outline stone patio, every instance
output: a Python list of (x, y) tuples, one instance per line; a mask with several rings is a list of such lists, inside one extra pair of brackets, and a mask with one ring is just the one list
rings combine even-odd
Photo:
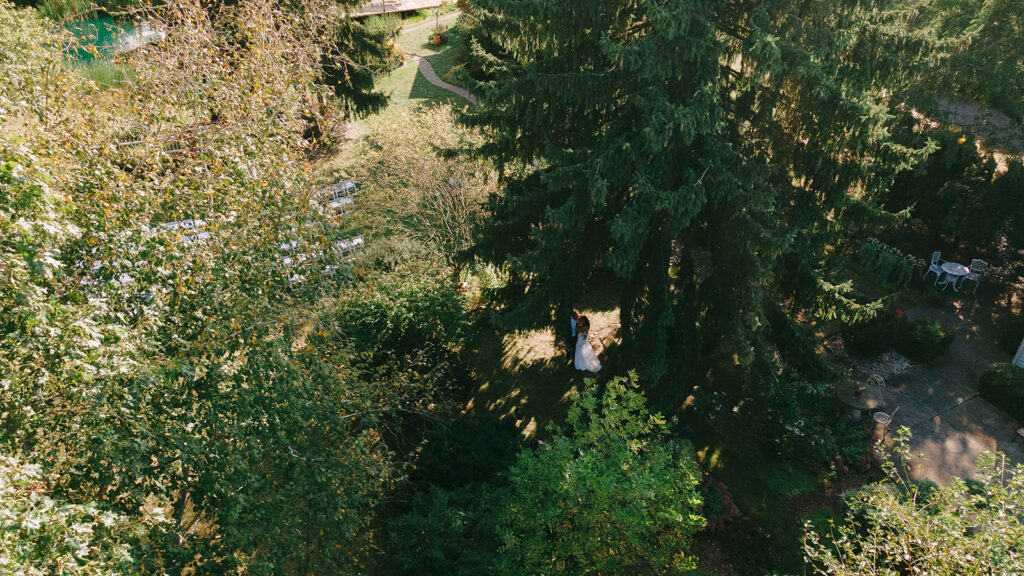
[(979, 376), (994, 362), (1010, 362), (1010, 358), (995, 345), (996, 337), (990, 310), (978, 304), (976, 299), (969, 295), (955, 297), (951, 295), (950, 300), (937, 306), (920, 306), (906, 311), (910, 321), (925, 316), (932, 317), (955, 330), (956, 336), (948, 351), (940, 358), (929, 364), (915, 364), (905, 371), (888, 379), (885, 410), (891, 413), (898, 407), (891, 430), (906, 425), (912, 432), (911, 450), (915, 454), (923, 454), (926, 459), (915, 461), (912, 477), (947, 483), (953, 476), (969, 478), (974, 476), (974, 461), (985, 450), (1004, 452), (1011, 463), (1024, 463), (1024, 442), (1013, 443), (1017, 428), (1024, 425), (979, 396), (976, 387)]

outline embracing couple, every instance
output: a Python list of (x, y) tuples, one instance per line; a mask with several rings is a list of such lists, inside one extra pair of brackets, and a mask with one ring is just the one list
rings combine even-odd
[(597, 356), (588, 340), (590, 326), (589, 319), (585, 316), (581, 316), (578, 311), (573, 309), (570, 320), (570, 329), (566, 332), (565, 340), (569, 357), (573, 360), (575, 369), (590, 372), (599, 372), (602, 367)]

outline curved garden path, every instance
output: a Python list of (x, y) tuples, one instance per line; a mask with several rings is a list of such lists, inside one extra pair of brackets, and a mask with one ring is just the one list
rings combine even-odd
[[(418, 70), (428, 82), (438, 87), (451, 92), (465, 99), (473, 104), (477, 103), (476, 98), (469, 93), (466, 89), (453, 85), (442, 80), (435, 71), (429, 61), (419, 55), (410, 52), (407, 56), (418, 64)], [(439, 19), (431, 20), (429, 18), (425, 21), (403, 29), (400, 34), (404, 35), (415, 30), (434, 25), (451, 22), (459, 16), (461, 12), (458, 11), (444, 16)]]
[(427, 81), (436, 86), (449, 91), (465, 99), (473, 104), (477, 103), (476, 98), (469, 93), (466, 89), (448, 83), (444, 81), (438, 76), (429, 62), (424, 58), (418, 55), (412, 54), (408, 54), (409, 58), (417, 62), (419, 71)]

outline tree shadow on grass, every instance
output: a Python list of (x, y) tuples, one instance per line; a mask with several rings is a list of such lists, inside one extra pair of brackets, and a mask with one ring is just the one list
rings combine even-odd
[(466, 403), (467, 410), (483, 414), (489, 414), (503, 421), (511, 421), (527, 439), (543, 433), (548, 424), (564, 420), (570, 394), (582, 382), (564, 354), (549, 355), (553, 346), (553, 337), (548, 331), (546, 339), (542, 330), (504, 336), (481, 321), (476, 327), (474, 340), (467, 346), (468, 363), (472, 367), (474, 384)]
[[(465, 99), (443, 88), (433, 85), (425, 78), (421, 72), (417, 70), (415, 77), (408, 96), (410, 100), (418, 100), (423, 101), (422, 104), (431, 104), (446, 103), (461, 107), (470, 104)], [(415, 63), (410, 63), (410, 65), (415, 65)]]
[[(464, 352), (473, 372), (473, 385), (466, 400), (466, 409), (471, 412), (490, 415), (504, 421), (510, 421), (527, 438), (548, 438), (547, 428), (551, 424), (561, 424), (565, 418), (572, 394), (583, 386), (585, 379), (594, 378), (599, 380), (607, 377), (608, 369), (596, 374), (585, 373), (575, 369), (567, 356), (561, 339), (556, 340), (552, 330), (537, 330), (504, 335), (481, 321), (476, 327), (475, 336)], [(614, 353), (610, 348), (605, 355), (613, 357)]]

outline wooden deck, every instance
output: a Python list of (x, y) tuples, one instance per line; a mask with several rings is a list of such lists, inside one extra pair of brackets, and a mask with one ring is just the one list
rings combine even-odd
[(438, 7), (446, 3), (455, 3), (450, 0), (372, 0), (360, 6), (352, 15), (356, 17), (386, 13), (397, 13)]

